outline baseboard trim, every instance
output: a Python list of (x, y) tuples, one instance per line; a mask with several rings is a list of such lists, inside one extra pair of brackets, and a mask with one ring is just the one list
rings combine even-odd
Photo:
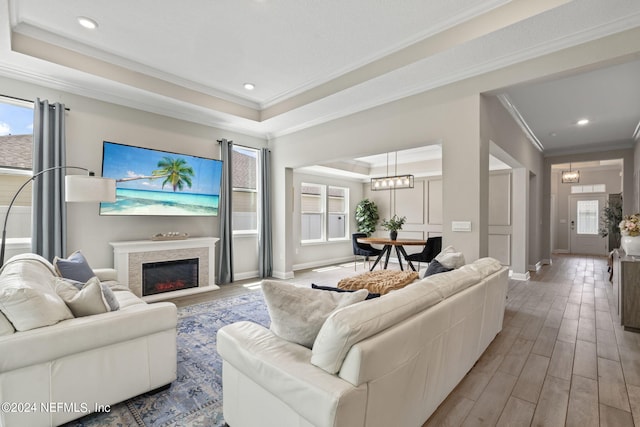
[(351, 262), (355, 261), (353, 255), (348, 257), (343, 257), (328, 259), (323, 260), (297, 264), (293, 265), (292, 269), (295, 273), (295, 271), (326, 266), (330, 265)]
[(528, 271), (525, 273), (520, 273), (510, 272), (512, 273), (510, 277), (511, 279), (519, 281), (526, 281), (530, 280), (530, 274)]
[(530, 270), (528, 271), (532, 271), (536, 272), (539, 271), (542, 267), (543, 263), (541, 260), (534, 265), (529, 265), (528, 269)]
[(275, 278), (279, 279), (286, 280), (294, 278), (294, 274), (293, 271), (287, 272), (273, 271), (272, 273), (272, 277)]
[(249, 271), (251, 272), (234, 273), (234, 281), (250, 279), (259, 277), (259, 271)]

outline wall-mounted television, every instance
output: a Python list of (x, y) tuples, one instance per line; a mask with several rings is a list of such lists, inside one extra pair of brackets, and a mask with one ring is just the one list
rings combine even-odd
[(222, 171), (222, 161), (218, 160), (103, 141), (102, 177), (116, 179), (116, 203), (100, 203), (100, 215), (169, 216), (217, 216), (220, 193), (220, 187)]

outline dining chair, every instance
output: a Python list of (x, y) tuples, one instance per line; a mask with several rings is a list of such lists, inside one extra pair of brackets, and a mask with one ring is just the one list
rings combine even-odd
[(422, 252), (406, 255), (405, 260), (414, 262), (414, 261), (418, 262), (418, 272), (420, 269), (420, 263), (423, 262), (429, 263), (439, 254), (442, 249), (442, 239), (441, 235), (436, 237), (429, 237), (426, 242)]
[(354, 270), (356, 269), (357, 259), (358, 256), (363, 256), (363, 267), (365, 266), (365, 262), (369, 261), (369, 257), (377, 257), (382, 251), (381, 249), (377, 249), (366, 243), (361, 243), (357, 241), (359, 238), (363, 238), (367, 237), (367, 233), (352, 233), (352, 242), (354, 257)]

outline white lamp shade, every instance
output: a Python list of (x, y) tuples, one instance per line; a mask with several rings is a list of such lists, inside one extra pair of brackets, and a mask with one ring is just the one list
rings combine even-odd
[(116, 185), (114, 179), (110, 179), (84, 175), (65, 175), (65, 198), (66, 202), (116, 202)]

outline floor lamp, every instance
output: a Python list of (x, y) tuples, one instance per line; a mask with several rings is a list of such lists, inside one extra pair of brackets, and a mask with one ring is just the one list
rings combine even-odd
[(65, 202), (116, 202), (115, 180), (111, 179), (96, 177), (94, 173), (83, 167), (71, 166), (57, 166), (45, 169), (35, 174), (20, 187), (13, 197), (7, 209), (2, 234), (2, 239), (0, 251), (0, 266), (4, 265), (4, 259), (5, 253), (7, 224), (10, 211), (17, 197), (28, 184), (44, 174), (55, 170), (70, 169), (76, 169), (85, 171), (89, 175), (65, 175)]

